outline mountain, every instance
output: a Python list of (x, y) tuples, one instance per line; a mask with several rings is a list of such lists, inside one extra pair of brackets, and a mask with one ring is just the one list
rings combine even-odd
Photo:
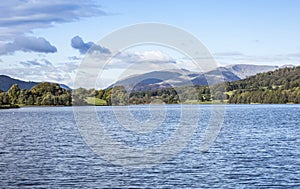
[[(272, 71), (278, 68), (278, 66), (270, 66), (250, 65), (246, 65), (241, 64), (237, 65), (232, 65), (224, 67), (220, 67), (214, 70), (204, 73), (194, 72), (184, 69), (175, 69), (158, 71), (154, 71), (142, 74), (134, 75), (126, 78), (122, 80), (118, 81), (109, 87), (110, 88), (114, 86), (124, 86), (126, 90), (133, 91), (141, 91), (154, 90), (173, 87), (177, 87), (189, 85), (198, 85), (203, 86), (221, 83), (225, 81), (230, 81), (228, 82), (244, 79), (255, 74), (263, 72)], [(219, 75), (222, 73), (222, 76)]]
[(226, 68), (236, 75), (241, 79), (244, 79), (250, 76), (256, 75), (257, 73), (261, 73), (271, 71), (273, 71), (279, 68), (278, 66), (261, 65), (257, 65), (241, 64), (235, 64), (237, 65), (232, 65), (226, 66)]
[[(17, 84), (18, 84), (19, 88), (22, 89), (30, 89), (34, 86), (38, 84), (39, 84), (39, 82), (25, 81), (20, 80), (12, 78), (8, 76), (4, 75), (0, 75), (0, 90), (4, 91), (8, 91), (11, 87), (12, 85)], [(70, 90), (71, 88), (66, 85), (62, 84), (60, 84), (61, 87), (65, 89)]]
[(7, 91), (10, 89), (12, 85), (17, 84), (18, 84), (19, 88), (22, 89), (28, 89), (28, 90), (32, 88), (34, 86), (38, 84), (37, 82), (28, 82), (16, 79), (14, 79), (8, 76), (4, 75), (0, 75), (0, 90)]
[(61, 88), (68, 90), (72, 90), (70, 87), (64, 84), (59, 84)]

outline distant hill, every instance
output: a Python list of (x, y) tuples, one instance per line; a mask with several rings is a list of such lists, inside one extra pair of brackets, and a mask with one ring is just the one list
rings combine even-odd
[(225, 67), (231, 72), (238, 76), (240, 79), (244, 79), (250, 76), (256, 75), (257, 73), (261, 73), (271, 71), (275, 71), (273, 70), (280, 68), (277, 66), (261, 65), (257, 65), (241, 64), (238, 64), (234, 65), (230, 65)]
[[(34, 86), (38, 84), (39, 84), (39, 82), (25, 81), (20, 80), (12, 78), (8, 76), (4, 75), (0, 75), (0, 90), (4, 91), (8, 91), (10, 89), (12, 85), (17, 84), (18, 84), (19, 88), (21, 89), (25, 89), (29, 90)], [(70, 90), (71, 88), (63, 84), (60, 84), (61, 87), (65, 89)]]
[(59, 84), (61, 88), (68, 90), (72, 90), (70, 87), (64, 84)]
[[(246, 65), (240, 64), (238, 65), (232, 65), (224, 67), (220, 67), (214, 70), (204, 73), (194, 72), (184, 69), (174, 69), (170, 70), (154, 71), (142, 74), (134, 75), (126, 78), (122, 80), (118, 81), (109, 87), (110, 88), (114, 86), (124, 86), (126, 90), (135, 91), (145, 91), (161, 89), (168, 88), (176, 86), (177, 87), (189, 85), (198, 85), (203, 86), (215, 84), (221, 83), (225, 81), (231, 82), (232, 81), (237, 81), (256, 74), (258, 73), (275, 70), (279, 66), (272, 66), (250, 65)], [(223, 77), (220, 77), (220, 73), (222, 73)]]
[(232, 82), (227, 83), (227, 94), (229, 94), (229, 103), (280, 103), (278, 104), (287, 103), (300, 103), (300, 66), (296, 67), (286, 66), (286, 68), (276, 69), (278, 70), (258, 74), (245, 79), (240, 81)]
[(34, 86), (38, 84), (37, 82), (28, 82), (16, 79), (14, 79), (8, 76), (4, 75), (0, 75), (0, 89), (4, 91), (8, 91), (11, 87), (12, 85), (17, 84), (18, 84), (19, 88), (22, 89), (28, 89), (28, 90), (32, 88)]

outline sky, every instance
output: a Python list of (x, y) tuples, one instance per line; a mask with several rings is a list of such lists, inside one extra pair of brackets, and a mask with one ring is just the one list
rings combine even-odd
[[(72, 86), (79, 68), (86, 56), (92, 53), (102, 56), (108, 56), (117, 52), (113, 49), (98, 43), (104, 38), (108, 36), (113, 32), (125, 27), (143, 23), (156, 23), (167, 24), (181, 29), (197, 37), (208, 50), (220, 66), (235, 64), (275, 65), (279, 66), (289, 64), (300, 65), (300, 0), (230, 0), (226, 1), (218, 0), (194, 0), (184, 1), (180, 0), (146, 1), (130, 0), (126, 1), (118, 0), (101, 1), (83, 0), (55, 0), (51, 1), (37, 0), (3, 0), (0, 5), (0, 73), (5, 75), (24, 80), (58, 82)], [(198, 71), (183, 54), (175, 50), (162, 46), (146, 45), (136, 46), (125, 49), (121, 52), (117, 51), (118, 55), (103, 72), (99, 87), (104, 87), (114, 82), (122, 76), (129, 67), (136, 66), (136, 73), (159, 69), (173, 68), (184, 68), (194, 71)], [(94, 51), (88, 51), (93, 46)]]

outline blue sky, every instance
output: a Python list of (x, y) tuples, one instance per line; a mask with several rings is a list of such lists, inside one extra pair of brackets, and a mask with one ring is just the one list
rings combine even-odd
[[(135, 0), (123, 1), (119, 0), (101, 1), (79, 0), (50, 1), (36, 0), (4, 0), (0, 6), (0, 73), (26, 80), (59, 82), (71, 85), (78, 67), (88, 48), (96, 43), (111, 32), (123, 27), (139, 23), (153, 22), (169, 24), (187, 31), (196, 36), (209, 50), (220, 65), (239, 64), (256, 64), (279, 65), (289, 64), (300, 65), (300, 10), (300, 0), (230, 0), (226, 1), (218, 0), (197, 0), (181, 1), (177, 0), (155, 1), (141, 1)], [(144, 61), (148, 59), (178, 61), (180, 55), (167, 49), (151, 47), (132, 49), (128, 53), (132, 53), (136, 56), (142, 56)], [(107, 71), (107, 77), (103, 85), (107, 85), (115, 80), (108, 76), (120, 73), (120, 68)], [(98, 50), (104, 53), (111, 51), (100, 44)], [(186, 69), (194, 69), (187, 64)], [(182, 62), (180, 67), (185, 67)]]

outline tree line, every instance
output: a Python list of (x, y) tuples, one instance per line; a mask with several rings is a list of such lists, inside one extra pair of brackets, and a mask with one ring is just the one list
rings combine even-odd
[(61, 88), (59, 84), (44, 82), (45, 83), (40, 83), (36, 85), (29, 90), (25, 89), (20, 89), (18, 85), (16, 84), (15, 84), (9, 89), (7, 93), (2, 91), (0, 94), (0, 105), (27, 105), (50, 106), (55, 105), (68, 106), (72, 105), (72, 99), (71, 92), (72, 91)]

